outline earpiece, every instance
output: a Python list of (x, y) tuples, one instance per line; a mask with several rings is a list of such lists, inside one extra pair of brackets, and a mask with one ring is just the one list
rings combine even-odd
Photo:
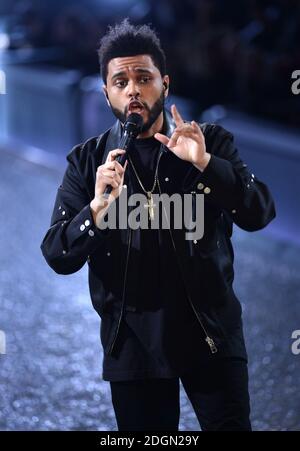
[(167, 90), (168, 89), (168, 85), (167, 82), (163, 82), (164, 89)]
[(109, 98), (106, 92), (105, 95), (105, 96), (107, 100), (108, 105), (110, 106), (110, 103)]

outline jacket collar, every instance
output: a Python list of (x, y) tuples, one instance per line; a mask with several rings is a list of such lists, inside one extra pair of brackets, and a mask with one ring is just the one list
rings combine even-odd
[[(105, 147), (105, 153), (104, 151), (103, 161), (106, 161), (107, 155), (111, 150), (118, 148), (119, 143), (122, 136), (123, 131), (121, 121), (117, 120), (110, 130), (107, 139)], [(162, 134), (163, 133), (170, 138), (175, 128), (175, 124), (171, 115), (170, 112), (164, 109), (164, 122)], [(162, 143), (161, 148), (165, 153), (169, 150)]]

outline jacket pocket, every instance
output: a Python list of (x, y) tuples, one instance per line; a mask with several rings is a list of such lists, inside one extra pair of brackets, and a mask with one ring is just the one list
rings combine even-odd
[(198, 274), (199, 282), (199, 286), (209, 298), (222, 298), (231, 287), (234, 275), (231, 259), (219, 247), (208, 250), (199, 250), (197, 253), (196, 270)]
[(240, 327), (241, 323), (241, 319), (242, 311), (240, 303), (233, 293), (229, 296), (226, 301), (223, 305), (213, 307), (211, 313), (216, 323), (218, 323), (224, 334), (224, 335), (228, 337), (233, 334), (236, 329)]

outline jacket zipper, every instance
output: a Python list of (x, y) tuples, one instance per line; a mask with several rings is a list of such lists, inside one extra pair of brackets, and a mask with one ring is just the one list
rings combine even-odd
[[(206, 328), (204, 325), (203, 320), (200, 315), (195, 308), (193, 303), (189, 292), (187, 286), (183, 273), (182, 267), (180, 263), (178, 254), (172, 233), (171, 229), (166, 212), (164, 205), (163, 208), (164, 212), (169, 228), (170, 236), (173, 248), (174, 248), (175, 254), (177, 258), (178, 265), (180, 270), (186, 293), (190, 304), (195, 315), (205, 335), (205, 340), (209, 347), (212, 354), (216, 353), (218, 350), (213, 339), (208, 335)], [(157, 177), (158, 186), (160, 194), (161, 196), (162, 194), (161, 188), (160, 186), (159, 177)]]
[(123, 287), (122, 294), (121, 311), (119, 316), (118, 323), (113, 341), (111, 345), (109, 350), (108, 355), (111, 355), (112, 352), (116, 342), (120, 327), (124, 311), (125, 303), (126, 282), (128, 269), (130, 251), (131, 247), (132, 230), (129, 226), (129, 233), (127, 251), (125, 267), (124, 276)]
[[(129, 234), (127, 250), (126, 264), (125, 265), (124, 278), (122, 296), (121, 307), (121, 311), (118, 319), (118, 323), (114, 337), (113, 341), (109, 349), (108, 354), (110, 356), (112, 352), (116, 342), (120, 327), (124, 312), (125, 302), (126, 283), (128, 268), (129, 259), (131, 244), (132, 229), (129, 226)], [(159, 165), (160, 159), (164, 151), (160, 150), (158, 157), (157, 168)]]

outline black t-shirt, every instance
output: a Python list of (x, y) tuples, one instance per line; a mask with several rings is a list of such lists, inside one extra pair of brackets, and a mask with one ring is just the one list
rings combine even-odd
[[(137, 312), (126, 312), (120, 330), (114, 355), (104, 357), (103, 366), (103, 378), (110, 381), (139, 379), (153, 377), (175, 377), (199, 363), (199, 354), (206, 355), (207, 351), (203, 333), (186, 295), (182, 279), (168, 229), (148, 229), (137, 231), (133, 230), (130, 256), (129, 261), (127, 285), (132, 291), (127, 290), (126, 297), (135, 296), (136, 305), (140, 306)], [(159, 150), (159, 142), (154, 138), (136, 140), (135, 145), (130, 154), (133, 163), (145, 189), (150, 191), (153, 185), (155, 171)], [(132, 169), (129, 164), (129, 175), (134, 187), (135, 192), (144, 193)], [(158, 193), (157, 186), (153, 193)]]

